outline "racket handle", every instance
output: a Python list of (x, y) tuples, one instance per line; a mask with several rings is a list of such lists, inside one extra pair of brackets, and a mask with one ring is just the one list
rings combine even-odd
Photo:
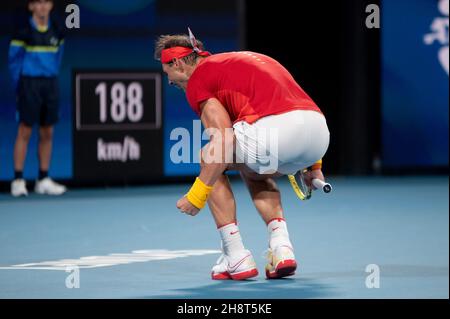
[(312, 180), (312, 184), (318, 189), (323, 189), (321, 190), (325, 193), (329, 193), (332, 191), (332, 187), (331, 184), (325, 182), (319, 179), (316, 178)]

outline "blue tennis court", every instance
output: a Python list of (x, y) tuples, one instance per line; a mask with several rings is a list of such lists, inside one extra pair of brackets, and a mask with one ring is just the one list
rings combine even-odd
[[(254, 254), (260, 275), (248, 281), (211, 281), (210, 269), (219, 256), (220, 240), (208, 208), (194, 218), (180, 213), (175, 206), (177, 199), (188, 189), (189, 185), (170, 185), (122, 188), (88, 189), (73, 189), (63, 196), (55, 198), (32, 194), (27, 198), (15, 199), (4, 193), (0, 195), (0, 298), (243, 298), (449, 298), (449, 181), (447, 177), (330, 177), (335, 190), (329, 195), (315, 193), (310, 201), (298, 201), (286, 179), (279, 180), (289, 231), (300, 267), (294, 277), (278, 280), (266, 280), (264, 274), (265, 261), (264, 256), (268, 238), (265, 225), (254, 208), (244, 184), (239, 179), (231, 180), (238, 207), (238, 219), (244, 243)], [(367, 288), (367, 277), (373, 274), (373, 267), (379, 267), (379, 287)]]

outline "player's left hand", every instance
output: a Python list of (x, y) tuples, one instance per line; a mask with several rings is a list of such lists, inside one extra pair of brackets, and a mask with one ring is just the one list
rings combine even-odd
[(178, 200), (177, 204), (177, 208), (183, 213), (193, 216), (197, 215), (198, 214), (200, 210), (190, 203), (186, 197), (184, 195), (182, 198)]

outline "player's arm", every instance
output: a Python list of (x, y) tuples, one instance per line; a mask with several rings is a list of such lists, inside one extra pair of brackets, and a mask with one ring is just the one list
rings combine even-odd
[[(201, 115), (202, 122), (206, 129), (209, 129), (210, 137), (210, 142), (206, 145), (202, 151), (202, 166), (200, 174), (189, 191), (186, 195), (188, 201), (199, 210), (204, 207), (214, 184), (219, 177), (224, 171), (228, 165), (225, 160), (227, 155), (233, 152), (233, 136), (230, 132), (232, 124), (228, 114), (222, 104), (216, 98), (209, 98), (200, 105)], [(187, 209), (185, 204), (182, 199), (176, 206), (180, 209)], [(199, 211), (188, 211), (191, 215), (195, 215)]]
[(220, 101), (214, 98), (210, 98), (202, 103), (200, 106), (201, 110), (201, 121), (210, 134), (210, 141), (204, 149), (207, 154), (203, 154), (202, 167), (199, 177), (205, 184), (212, 186), (221, 174), (224, 172), (228, 165), (226, 162), (226, 154), (233, 154), (233, 135), (231, 133), (232, 124), (229, 115)]
[(314, 189), (316, 189), (312, 182), (313, 179), (318, 179), (324, 181), (325, 181), (325, 178), (322, 172), (322, 158), (312, 165), (313, 166), (308, 167), (308, 171), (305, 174), (305, 181), (308, 186)]
[(25, 41), (17, 37), (16, 37), (11, 40), (9, 47), (8, 58), (8, 64), (10, 73), (13, 81), (13, 85), (16, 91), (17, 91), (19, 79), (23, 64), (25, 53)]
[(313, 171), (314, 170), (321, 170), (322, 168), (322, 159), (321, 159), (316, 162), (310, 167), (309, 166), (309, 170)]

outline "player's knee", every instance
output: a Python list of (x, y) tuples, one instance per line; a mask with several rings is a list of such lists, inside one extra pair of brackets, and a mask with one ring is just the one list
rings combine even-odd
[(265, 180), (267, 187), (267, 189), (272, 192), (279, 192), (279, 189), (274, 179), (272, 178), (268, 178)]
[(51, 127), (41, 127), (40, 130), (40, 140), (43, 141), (50, 141), (53, 137), (53, 128)]
[(27, 125), (21, 124), (19, 127), (18, 134), (19, 138), (23, 140), (27, 141), (30, 139), (32, 132), (32, 127)]

